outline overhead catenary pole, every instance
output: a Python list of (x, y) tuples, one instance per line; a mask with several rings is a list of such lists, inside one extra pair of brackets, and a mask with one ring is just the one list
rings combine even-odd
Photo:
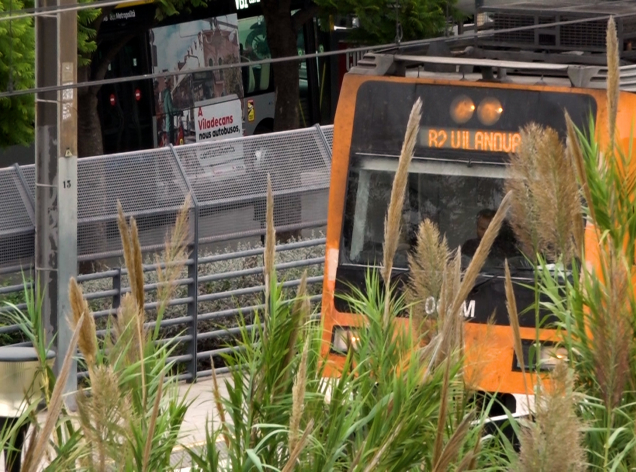
[[(41, 93), (36, 94), (36, 160), (35, 215), (36, 219), (35, 242), (35, 273), (39, 288), (43, 292), (42, 317), (48, 341), (57, 330), (57, 295), (58, 209), (57, 177), (58, 137), (57, 125), (58, 115), (58, 91)], [(36, 62), (35, 67), (36, 87), (54, 86), (58, 85), (58, 67), (57, 14), (36, 17)], [(57, 6), (58, 0), (37, 0), (36, 6), (41, 7)]]
[[(36, 230), (35, 259), (36, 277), (43, 292), (42, 315), (48, 341), (55, 336), (56, 368), (58, 372), (67, 350), (70, 338), (70, 329), (67, 320), (70, 313), (68, 291), (69, 278), (77, 274), (77, 94), (75, 89), (71, 88), (52, 92), (36, 94)], [(36, 86), (49, 86), (72, 85), (76, 83), (77, 69), (77, 12), (67, 11), (36, 18)], [(50, 7), (72, 4), (74, 0), (38, 0), (38, 7)], [(76, 390), (77, 380), (75, 364), (64, 391), (68, 392)], [(69, 407), (74, 405), (70, 397)]]
[[(60, 105), (58, 111), (58, 140), (59, 144), (58, 155), (58, 235), (59, 239), (58, 252), (58, 297), (57, 308), (58, 318), (57, 347), (59, 368), (68, 349), (72, 335), (67, 319), (71, 312), (69, 294), (69, 282), (71, 277), (77, 277), (77, 194), (78, 190), (77, 167), (78, 146), (77, 137), (77, 90), (73, 88), (60, 90), (58, 98)], [(58, 28), (59, 84), (73, 86), (77, 81), (77, 11), (64, 11), (59, 14)], [(66, 384), (65, 392), (73, 392), (77, 390), (77, 367), (75, 362)], [(59, 0), (61, 6), (74, 4), (74, 0)], [(74, 406), (74, 399), (69, 398), (69, 406)]]

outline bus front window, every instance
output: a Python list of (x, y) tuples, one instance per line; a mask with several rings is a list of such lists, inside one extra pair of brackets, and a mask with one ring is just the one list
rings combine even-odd
[[(402, 227), (394, 267), (406, 269), (408, 265), (408, 253), (416, 244), (419, 225), (425, 219), (432, 220), (447, 239), (451, 251), (462, 247), (463, 262), (468, 263), (502, 199), (505, 174), (505, 167), (501, 164), (471, 164), (449, 160), (415, 158), (411, 164), (402, 215)], [(344, 225), (342, 263), (369, 266), (380, 265), (383, 256), (384, 224), (398, 158), (358, 154), (353, 156), (349, 176)], [(485, 267), (502, 268), (504, 259), (522, 256), (517, 249), (513, 233), (505, 223), (492, 249)]]

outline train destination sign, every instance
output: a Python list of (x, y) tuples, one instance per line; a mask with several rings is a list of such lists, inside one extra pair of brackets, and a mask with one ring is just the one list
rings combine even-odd
[(508, 153), (513, 153), (518, 150), (521, 140), (521, 136), (519, 132), (496, 131), (482, 130), (471, 130), (447, 128), (420, 128), (419, 141), (420, 146), (432, 148), (439, 148), (478, 151), (484, 151)]

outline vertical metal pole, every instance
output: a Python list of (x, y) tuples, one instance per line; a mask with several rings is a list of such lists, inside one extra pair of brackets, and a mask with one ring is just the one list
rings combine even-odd
[(188, 365), (188, 371), (191, 375), (189, 382), (195, 383), (197, 379), (198, 329), (198, 268), (199, 250), (198, 246), (199, 238), (199, 204), (190, 182), (173, 145), (169, 146), (177, 168), (190, 194), (193, 204), (192, 210), (194, 214), (193, 223), (193, 238), (191, 258), (194, 261), (188, 267), (188, 278), (193, 280), (188, 286), (188, 297), (192, 300), (188, 305), (187, 312), (189, 317), (191, 317), (190, 325), (188, 330), (191, 337), (190, 348), (191, 361)]
[[(58, 134), (57, 127), (58, 111), (57, 92), (36, 93), (36, 180), (35, 197), (36, 205), (35, 265), (37, 288), (43, 292), (42, 317), (49, 340), (57, 331), (57, 277), (58, 225), (57, 210), (58, 206), (57, 183)], [(55, 86), (58, 82), (58, 69), (57, 14), (36, 16), (36, 62), (35, 67), (36, 87)], [(36, 8), (57, 7), (57, 0), (36, 0)]]
[(120, 306), (121, 302), (121, 267), (117, 269), (117, 274), (112, 279), (112, 288), (118, 292), (117, 294), (112, 296), (112, 308), (117, 310)]
[(188, 286), (188, 295), (192, 300), (188, 305), (188, 314), (191, 318), (189, 330), (191, 338), (190, 345), (190, 353), (192, 357), (188, 367), (191, 374), (190, 382), (194, 383), (197, 379), (197, 367), (198, 361), (197, 357), (198, 351), (198, 263), (199, 256), (198, 243), (199, 238), (198, 225), (198, 216), (199, 210), (197, 202), (194, 197), (192, 211), (194, 213), (193, 224), (193, 249), (191, 258), (193, 261), (188, 267), (188, 278), (193, 280)]
[(476, 34), (478, 31), (478, 21), (479, 9), (483, 7), (484, 5), (484, 0), (475, 0), (474, 9), (474, 30)]
[[(67, 318), (71, 312), (68, 287), (70, 278), (77, 277), (77, 191), (78, 187), (77, 174), (77, 94), (75, 89), (70, 88), (59, 91), (58, 140), (58, 224), (58, 298), (57, 308), (58, 320), (57, 343), (57, 368), (59, 369), (68, 350), (72, 334)], [(77, 11), (59, 13), (58, 30), (59, 76), (58, 80), (61, 85), (74, 85), (77, 81)], [(74, 360), (71, 371), (66, 383), (65, 393), (75, 392), (77, 388), (77, 366)], [(71, 409), (75, 406), (74, 397), (67, 397), (67, 404)], [(73, 5), (75, 0), (60, 0), (60, 5)]]

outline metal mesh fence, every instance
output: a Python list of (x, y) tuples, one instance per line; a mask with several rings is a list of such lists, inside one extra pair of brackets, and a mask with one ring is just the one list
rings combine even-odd
[[(274, 197), (274, 208), (275, 225), (278, 230), (292, 229), (321, 220), (326, 217), (330, 168), (330, 150), (319, 128), (306, 129), (174, 148), (188, 179), (199, 206), (199, 240), (203, 242), (226, 238), (229, 234), (237, 237), (262, 233), (265, 226), (265, 215), (267, 184), (267, 175), (271, 178)], [(313, 212), (302, 211), (310, 203), (314, 208)], [(312, 192), (311, 198), (304, 206), (305, 194)], [(324, 203), (315, 212), (316, 200)]]
[(83, 259), (113, 255), (119, 251), (121, 246), (117, 223), (117, 201), (121, 202), (122, 207), (126, 215), (133, 215), (137, 221), (141, 246), (148, 249), (161, 245), (165, 238), (165, 232), (173, 223), (176, 215), (188, 192), (187, 185), (169, 148), (165, 148), (133, 153), (105, 156), (79, 160), (78, 165), (78, 256)]
[(2, 209), (0, 213), (0, 266), (9, 267), (19, 267), (31, 264), (34, 248), (34, 213), (28, 190), (17, 168), (0, 169), (0, 185), (3, 197), (1, 201)]
[[(267, 175), (271, 176), (275, 199), (275, 223), (278, 231), (322, 225), (326, 221), (333, 135), (333, 125), (229, 140), (82, 159), (78, 160), (78, 255), (80, 260), (89, 260), (118, 256), (121, 252), (121, 243), (117, 225), (117, 201), (121, 202), (124, 212), (135, 217), (139, 228), (140, 241), (144, 250), (156, 249), (162, 245), (187, 194), (191, 192), (198, 218), (198, 241), (203, 242), (233, 239), (258, 235), (264, 232)], [(32, 203), (35, 193), (35, 167), (29, 166), (0, 169), (0, 204), (3, 210), (0, 216), (0, 269), (32, 263), (34, 248), (34, 224)]]
[(333, 134), (334, 130), (333, 129), (333, 125), (323, 126), (322, 129), (323, 134), (325, 137), (330, 150), (333, 148)]

